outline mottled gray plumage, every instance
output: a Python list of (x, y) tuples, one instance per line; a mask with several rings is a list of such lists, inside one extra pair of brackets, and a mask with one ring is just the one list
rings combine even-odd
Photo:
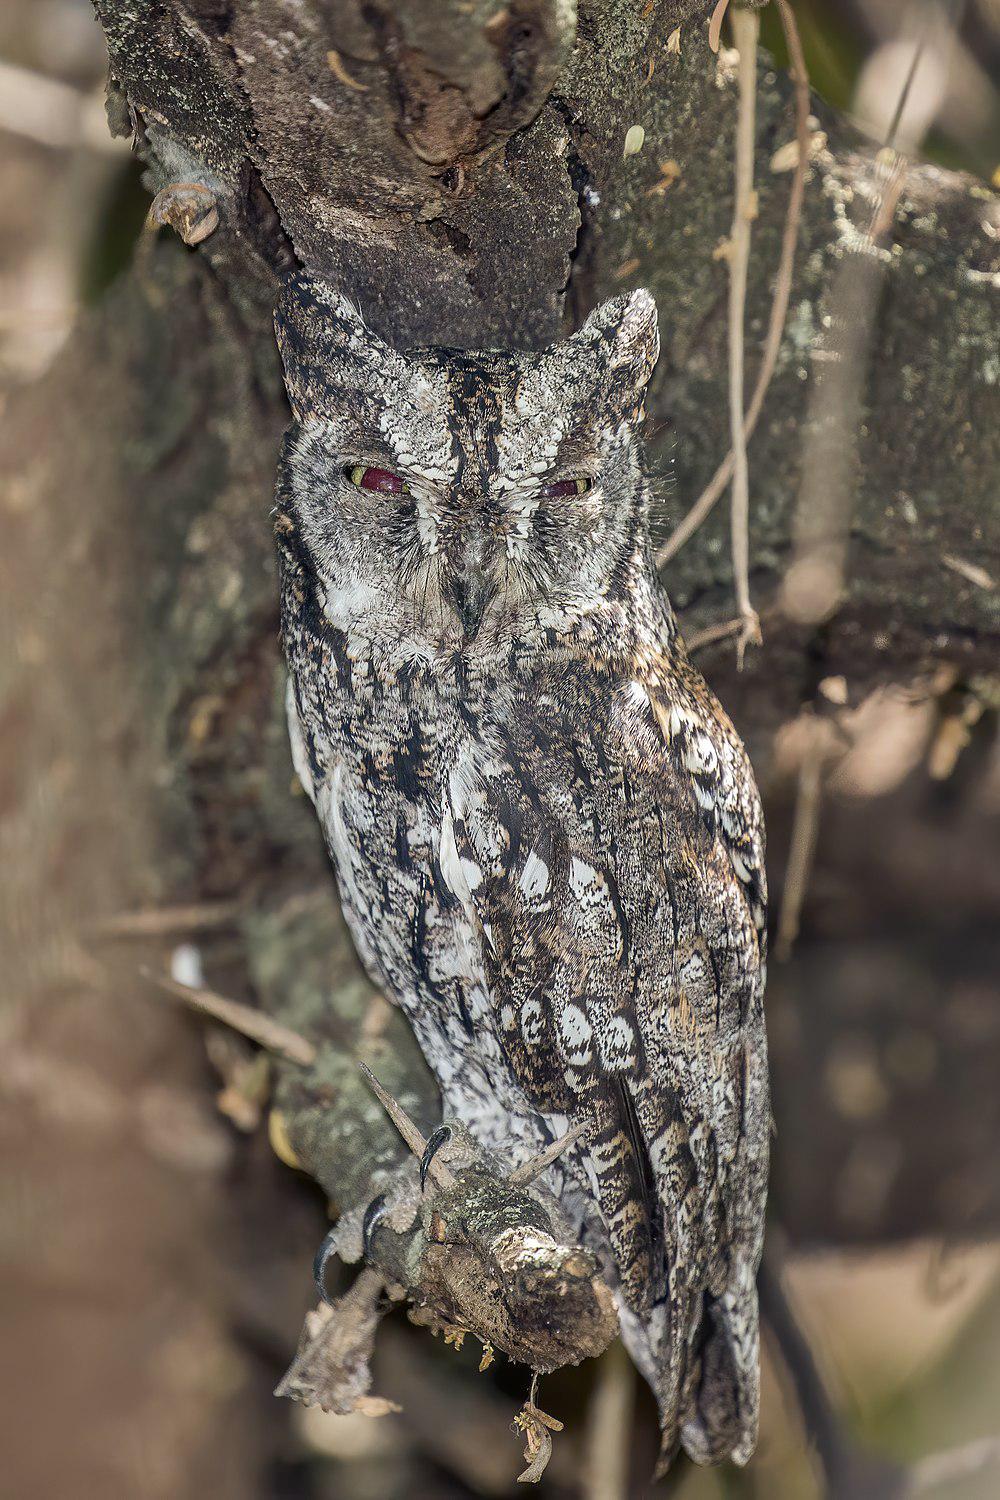
[(626, 1344), (659, 1398), (666, 1459), (681, 1441), (695, 1460), (747, 1459), (755, 1443), (758, 1403), (758, 1331), (755, 1277), (761, 1249), (770, 1120), (762, 1004), (765, 900), (762, 821), (753, 775), (737, 733), (687, 656), (652, 562), (648, 532), (649, 493), (638, 434), (644, 390), (657, 355), (656, 309), (643, 291), (607, 303), (571, 338), (538, 355), (390, 350), (332, 289), (300, 276), (286, 286), (276, 324), (294, 416), (280, 463), (276, 530), (282, 567), (282, 631), (290, 669), (289, 723), (297, 768), (322, 821), (357, 950), (375, 981), (405, 1009), (442, 1090), (445, 1112), (516, 1164), (581, 1120), (588, 1131), (546, 1176), (615, 1287)]

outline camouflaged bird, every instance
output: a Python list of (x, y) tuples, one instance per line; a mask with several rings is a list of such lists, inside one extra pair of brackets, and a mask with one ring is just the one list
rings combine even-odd
[(300, 275), (286, 285), (275, 323), (294, 417), (280, 459), (276, 529), (282, 572), (282, 633), (290, 671), (289, 722), (296, 767), (324, 827), (352, 937), (371, 976), (406, 1012), (441, 1087), (445, 1113), (515, 1165), (581, 1122), (586, 1132), (545, 1177), (615, 1289), (624, 1340), (659, 1400), (665, 1462), (681, 1443), (695, 1461), (747, 1461), (755, 1444), (758, 1414), (758, 1319), (755, 1280), (762, 1244), (770, 1118), (763, 1009), (765, 909), (762, 815), (752, 772), (737, 732), (689, 659), (652, 561), (648, 524), (650, 494), (638, 432), (645, 389), (658, 353), (655, 304), (642, 290), (607, 303), (572, 337), (539, 354), (421, 349), (404, 355), (383, 343), (335, 290)]

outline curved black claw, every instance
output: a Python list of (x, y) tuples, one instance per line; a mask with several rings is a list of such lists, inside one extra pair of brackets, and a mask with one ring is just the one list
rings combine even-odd
[(378, 1224), (388, 1211), (385, 1194), (380, 1194), (371, 1201), (365, 1212), (362, 1225), (362, 1237), (365, 1260), (370, 1259), (372, 1239)]
[(442, 1124), (435, 1129), (428, 1138), (421, 1158), (419, 1171), (421, 1191), (424, 1191), (427, 1174), (435, 1154), (445, 1142), (452, 1137), (452, 1128), (446, 1124)]
[(318, 1248), (313, 1261), (313, 1276), (317, 1291), (322, 1301), (332, 1306), (333, 1300), (326, 1289), (325, 1276), (327, 1265), (335, 1253), (336, 1226), (330, 1229)]

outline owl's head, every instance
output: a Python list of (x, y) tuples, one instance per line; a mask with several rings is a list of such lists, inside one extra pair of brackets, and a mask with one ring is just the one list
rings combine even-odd
[(330, 287), (301, 275), (286, 284), (275, 322), (293, 416), (279, 471), (279, 526), (295, 537), (297, 562), (310, 579), (318, 606), (331, 624), (345, 630), (409, 636), (430, 648), (487, 647), (531, 627), (557, 628), (632, 585), (648, 568), (648, 496), (637, 433), (644, 394), (658, 351), (655, 305), (644, 290), (616, 298), (594, 312), (577, 334), (537, 354), (422, 349), (400, 354), (368, 329), (357, 311)]

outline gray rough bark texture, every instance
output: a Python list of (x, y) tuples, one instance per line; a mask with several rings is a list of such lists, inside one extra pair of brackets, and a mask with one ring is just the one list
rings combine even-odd
[[(296, 1155), (344, 1211), (362, 1206), (402, 1148), (354, 1067), (360, 1054), (426, 1132), (437, 1120), (436, 1090), (398, 1013), (371, 1025), (371, 993), (350, 951), (310, 807), (293, 785), (283, 715), (269, 508), (275, 455), (286, 412), (269, 319), (279, 276), (297, 261), (343, 286), (382, 335), (398, 343), (540, 346), (575, 324), (604, 296), (645, 284), (659, 302), (664, 349), (648, 405), (650, 460), (669, 478), (665, 514), (677, 521), (726, 450), (726, 264), (714, 251), (730, 226), (735, 90), (731, 68), (706, 47), (707, 2), (584, 0), (576, 17), (571, 0), (408, 0), (404, 3), (95, 0), (111, 59), (109, 114), (118, 130), (133, 131), (154, 191), (184, 181), (212, 190), (220, 225), (195, 252), (162, 235), (88, 320), (45, 385), (14, 402), (7, 462), (38, 515), (60, 516), (60, 497), (71, 491), (80, 546), (108, 550), (104, 586), (154, 833), (135, 901), (238, 896), (247, 989), (322, 1049), (314, 1070), (283, 1069), (277, 1101)], [(706, 670), (755, 754), (766, 794), (775, 729), (811, 700), (819, 679), (844, 673), (853, 697), (950, 663), (963, 684), (995, 667), (999, 595), (942, 565), (946, 553), (996, 572), (1000, 257), (997, 201), (977, 182), (917, 166), (905, 178), (875, 304), (868, 359), (859, 366), (860, 445), (850, 473), (848, 570), (839, 608), (817, 626), (768, 615), (765, 646), (738, 677), (728, 644), (705, 656)], [(838, 278), (872, 212), (874, 166), (850, 128), (815, 105), (826, 139), (811, 163), (789, 323), (763, 418), (751, 445), (752, 593), (762, 609), (775, 599), (789, 559), (815, 378), (836, 334)], [(790, 82), (762, 59), (759, 80), (757, 173), (761, 208), (754, 229), (747, 325), (750, 383), (767, 316), (789, 181), (770, 159), (794, 135)], [(776, 1031), (774, 1065), (792, 1139), (816, 1137), (823, 1056), (858, 1019), (835, 1005), (803, 1019), (812, 1043)], [(689, 631), (733, 612), (725, 504), (668, 568), (668, 586)], [(859, 1228), (803, 1169), (782, 1166), (781, 1143), (772, 1210), (804, 1238), (831, 1242), (897, 1233), (888, 1212)], [(902, 1232), (944, 1232), (969, 1216), (932, 1184)], [(933, 1128), (909, 1095), (900, 1150), (920, 1160)], [(977, 1199), (976, 1223), (1000, 1224), (1000, 1189), (994, 1172)], [(850, 1151), (851, 1120), (822, 1119), (828, 1153)], [(107, 740), (81, 712), (81, 742), (106, 755)], [(642, 151), (622, 157), (629, 125), (645, 127)], [(781, 1082), (808, 1057), (814, 1074)], [(131, 754), (126, 738), (116, 741), (112, 766)], [(64, 545), (53, 519), (47, 545)], [(680, 53), (665, 43), (680, 26)]]

